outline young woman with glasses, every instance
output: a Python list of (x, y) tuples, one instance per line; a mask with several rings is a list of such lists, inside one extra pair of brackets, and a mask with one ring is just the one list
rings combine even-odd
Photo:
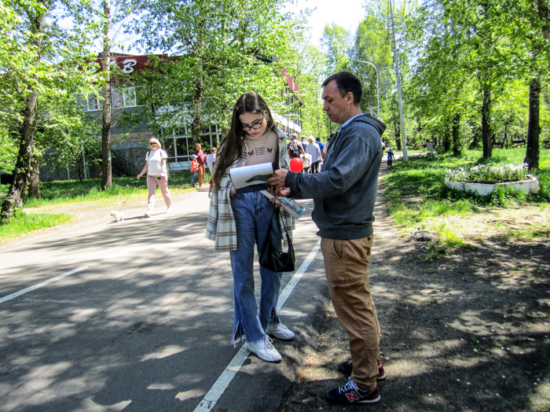
[(281, 355), (273, 346), (269, 335), (281, 340), (292, 340), (295, 334), (282, 324), (277, 313), (277, 303), (282, 275), (260, 267), (261, 287), (259, 307), (256, 302), (254, 291), (254, 245), (259, 253), (262, 249), (273, 214), (279, 217), (278, 231), (281, 239), (281, 225), (285, 225), (289, 232), (294, 226), (293, 218), (282, 209), (278, 209), (259, 191), (267, 188), (266, 183), (235, 190), (229, 177), (229, 170), (233, 168), (271, 162), (274, 170), (281, 168), (289, 169), (289, 161), (286, 148), (286, 136), (275, 124), (270, 111), (265, 102), (258, 93), (248, 92), (241, 96), (234, 107), (230, 129), (219, 147), (213, 178), (213, 190), (207, 227), (207, 238), (214, 240), (216, 250), (229, 250), (233, 277), (235, 311), (232, 343), (236, 344), (239, 339), (246, 337), (246, 347), (261, 359), (268, 362), (277, 362), (281, 360)]
[(167, 183), (168, 179), (167, 170), (167, 153), (163, 150), (160, 141), (156, 138), (151, 138), (149, 142), (150, 149), (147, 153), (145, 157), (146, 164), (140, 174), (136, 175), (138, 180), (147, 172), (148, 203), (148, 207), (145, 213), (145, 217), (151, 217), (154, 207), (156, 186), (159, 186), (167, 207), (166, 213), (171, 213), (172, 209), (171, 204), (171, 198)]

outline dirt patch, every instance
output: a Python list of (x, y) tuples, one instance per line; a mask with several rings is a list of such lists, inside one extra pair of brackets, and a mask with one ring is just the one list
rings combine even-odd
[[(479, 214), (467, 219), (453, 218), (446, 221), (465, 229), (461, 234), (474, 247), (457, 249), (436, 260), (431, 259), (425, 244), (402, 236), (393, 225), (380, 196), (376, 212), (375, 241), (371, 266), (371, 289), (376, 303), (382, 330), (381, 347), (388, 379), (379, 384), (383, 401), (371, 409), (393, 411), (464, 411), (550, 411), (550, 240), (523, 241), (501, 236), (510, 229), (520, 230), (524, 224), (548, 224), (547, 208), (522, 208)], [(346, 410), (350, 408), (328, 404), (324, 397), (326, 391), (346, 382), (347, 378), (336, 372), (336, 364), (350, 358), (347, 337), (332, 308), (328, 306), (319, 341), (313, 344), (295, 382), (281, 403), (279, 411)]]

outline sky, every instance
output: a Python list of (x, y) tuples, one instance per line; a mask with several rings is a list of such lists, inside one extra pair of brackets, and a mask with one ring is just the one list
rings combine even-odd
[(315, 46), (320, 47), (320, 41), (325, 25), (333, 23), (346, 28), (353, 36), (360, 22), (365, 17), (365, 10), (362, 5), (366, 0), (296, 0), (294, 6), (289, 10), (299, 10), (307, 8), (315, 9), (309, 20), (311, 28), (311, 37), (310, 42)]

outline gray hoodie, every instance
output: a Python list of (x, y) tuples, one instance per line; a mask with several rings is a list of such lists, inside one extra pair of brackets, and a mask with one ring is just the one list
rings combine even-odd
[(367, 114), (362, 114), (343, 127), (330, 142), (321, 173), (311, 174), (288, 173), (284, 184), (291, 189), (291, 196), (298, 198), (314, 198), (314, 208), (312, 217), (319, 229), (317, 235), (327, 238), (349, 240), (370, 236), (373, 231), (372, 224), (374, 220), (373, 212), (376, 198), (378, 176), (382, 155), (381, 136), (386, 127), (383, 123)]

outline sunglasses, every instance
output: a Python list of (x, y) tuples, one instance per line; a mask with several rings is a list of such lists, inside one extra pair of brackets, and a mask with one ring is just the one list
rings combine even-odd
[(157, 145), (157, 143), (153, 142), (149, 144), (152, 146), (153, 145)]
[(243, 125), (242, 128), (243, 131), (257, 130), (261, 128), (263, 123), (264, 117), (264, 113), (262, 113), (262, 118), (257, 121), (256, 121), (251, 125)]

